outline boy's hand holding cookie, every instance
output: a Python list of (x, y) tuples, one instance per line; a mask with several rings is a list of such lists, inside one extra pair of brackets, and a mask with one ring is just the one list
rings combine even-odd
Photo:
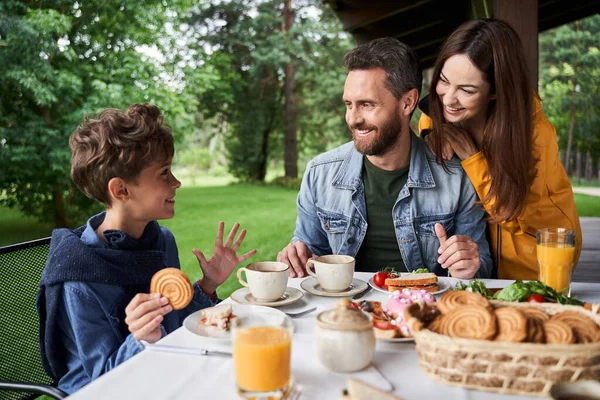
[(173, 309), (166, 297), (162, 297), (157, 293), (150, 294), (144, 293), (138, 293), (131, 301), (125, 309), (126, 317), (125, 321), (128, 326), (129, 330), (133, 335), (136, 340), (144, 340), (150, 343), (154, 343), (160, 339), (162, 335), (160, 325), (163, 320), (163, 316)]
[(237, 251), (240, 247), (246, 235), (246, 229), (242, 230), (237, 240), (234, 242), (235, 237), (240, 226), (239, 223), (235, 223), (227, 238), (223, 245), (224, 222), (220, 222), (218, 229), (214, 251), (212, 256), (208, 261), (200, 250), (194, 249), (193, 252), (196, 256), (199, 262), (203, 275), (200, 285), (204, 292), (213, 294), (217, 287), (227, 279), (238, 264), (246, 260), (255, 254), (257, 250), (252, 250), (241, 256), (237, 256)]

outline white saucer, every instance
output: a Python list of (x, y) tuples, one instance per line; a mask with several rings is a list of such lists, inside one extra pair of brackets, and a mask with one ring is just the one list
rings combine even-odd
[(231, 299), (241, 304), (250, 305), (260, 305), (264, 306), (277, 307), (291, 304), (299, 300), (303, 297), (303, 292), (293, 287), (287, 287), (283, 295), (280, 299), (273, 301), (263, 301), (255, 298), (250, 292), (249, 288), (244, 287), (234, 291), (231, 295)]
[(302, 281), (300, 285), (302, 289), (312, 294), (320, 296), (331, 297), (345, 297), (354, 295), (363, 291), (368, 288), (368, 284), (362, 280), (355, 278), (352, 281), (348, 289), (340, 292), (329, 292), (322, 289), (318, 282), (316, 278), (312, 277), (308, 277)]
[[(276, 309), (268, 307), (253, 305), (248, 305), (232, 304), (232, 313), (239, 318), (239, 327), (246, 327), (264, 325), (273, 325), (271, 326), (283, 325), (287, 317), (284, 313)], [(199, 322), (203, 317), (200, 310), (191, 314), (184, 320), (183, 325), (186, 330), (205, 339), (222, 344), (230, 343), (232, 338), (230, 330), (226, 331), (220, 329), (212, 326), (208, 326)]]
[[(431, 292), (432, 295), (437, 295), (445, 292), (452, 287), (452, 278), (442, 277), (438, 277), (438, 284), (439, 290), (435, 292)], [(373, 276), (371, 276), (368, 281), (368, 284), (374, 289), (380, 292), (388, 294), (392, 293), (379, 286), (375, 285), (373, 280)]]

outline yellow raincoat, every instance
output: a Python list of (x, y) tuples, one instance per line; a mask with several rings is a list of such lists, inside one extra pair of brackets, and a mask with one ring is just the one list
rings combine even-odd
[[(571, 185), (564, 169), (558, 157), (558, 148), (556, 131), (543, 112), (540, 101), (534, 97), (534, 114), (533, 155), (536, 160), (537, 174), (530, 187), (523, 213), (515, 220), (497, 224), (488, 223), (490, 242), (494, 262), (500, 279), (538, 280), (538, 270), (536, 254), (536, 230), (542, 228), (561, 227), (574, 229), (576, 233), (576, 241), (575, 264), (579, 260), (582, 244), (582, 234)], [(478, 153), (462, 161), (462, 165), (477, 192), (480, 199), (484, 198), (489, 191), (490, 183), (487, 162), (482, 152)], [(432, 128), (432, 120), (424, 113), (419, 122), (419, 131)], [(486, 211), (490, 212), (489, 207), (485, 204)]]

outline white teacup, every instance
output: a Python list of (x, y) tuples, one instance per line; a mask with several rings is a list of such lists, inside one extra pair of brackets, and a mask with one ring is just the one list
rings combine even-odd
[[(261, 301), (274, 301), (282, 297), (287, 287), (289, 266), (281, 262), (269, 261), (253, 262), (246, 267), (238, 269), (237, 274), (237, 279), (243, 286), (248, 287), (253, 297)], [(242, 278), (242, 271), (246, 271), (246, 282)]]
[[(331, 292), (340, 292), (348, 289), (353, 279), (355, 263), (355, 258), (345, 255), (326, 255), (307, 260), (306, 269), (308, 274), (316, 278), (319, 284), (324, 291)], [(310, 269), (314, 264), (315, 272)]]

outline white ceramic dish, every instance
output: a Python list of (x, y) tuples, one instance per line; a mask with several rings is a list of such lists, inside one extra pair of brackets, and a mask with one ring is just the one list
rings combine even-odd
[[(452, 278), (446, 277), (438, 277), (438, 282), (439, 290), (430, 294), (435, 295), (444, 293), (452, 287)], [(373, 280), (373, 276), (371, 276), (368, 281), (368, 283), (373, 289), (383, 293), (390, 294), (392, 293), (374, 284)]]
[(346, 297), (354, 295), (363, 291), (368, 288), (368, 284), (362, 280), (355, 278), (352, 281), (349, 288), (343, 291), (339, 292), (332, 292), (324, 291), (320, 286), (316, 278), (308, 277), (302, 281), (300, 285), (302, 289), (309, 293), (320, 296), (329, 297)]
[(278, 307), (294, 303), (303, 297), (303, 292), (295, 288), (287, 287), (286, 290), (281, 298), (275, 301), (262, 301), (255, 298), (250, 292), (249, 288), (241, 288), (235, 291), (231, 295), (231, 299), (240, 304), (249, 305), (259, 305), (273, 307)]
[[(267, 324), (276, 326), (283, 323), (286, 317), (284, 313), (276, 309), (268, 307), (255, 305), (250, 305), (232, 304), (232, 313), (239, 318), (239, 326), (242, 327), (258, 326)], [(200, 321), (203, 317), (200, 310), (189, 315), (184, 321), (183, 325), (186, 330), (207, 340), (226, 344), (231, 342), (231, 330), (226, 331), (200, 323)]]

